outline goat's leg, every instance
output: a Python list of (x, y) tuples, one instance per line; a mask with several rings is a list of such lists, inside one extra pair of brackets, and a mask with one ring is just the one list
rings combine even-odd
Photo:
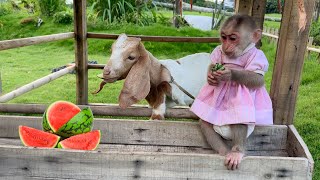
[(153, 107), (152, 112), (151, 120), (163, 120), (165, 119), (164, 116), (166, 110), (165, 97), (163, 97), (163, 99), (162, 103), (158, 104), (157, 103), (157, 107)]

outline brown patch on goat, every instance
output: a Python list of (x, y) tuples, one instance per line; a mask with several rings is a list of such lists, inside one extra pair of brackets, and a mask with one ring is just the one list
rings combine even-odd
[(165, 95), (171, 96), (171, 87), (169, 83), (165, 81), (163, 82), (162, 82), (157, 86), (151, 86), (150, 91), (146, 98), (147, 102), (154, 108), (156, 108), (162, 104), (163, 102), (164, 104), (164, 99)]
[(176, 62), (180, 65), (181, 65), (180, 61), (177, 60)]

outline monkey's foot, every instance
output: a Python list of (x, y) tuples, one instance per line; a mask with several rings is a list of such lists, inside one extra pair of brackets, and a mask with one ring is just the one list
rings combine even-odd
[(244, 153), (240, 152), (236, 151), (238, 152), (229, 152), (226, 156), (225, 162), (225, 166), (230, 170), (233, 170), (238, 169), (239, 166), (244, 155)]

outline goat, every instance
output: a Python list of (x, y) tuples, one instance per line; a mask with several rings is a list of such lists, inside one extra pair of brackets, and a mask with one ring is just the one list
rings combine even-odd
[(148, 51), (147, 51), (142, 43), (140, 38), (128, 37), (124, 34), (121, 34), (113, 44), (111, 49), (112, 51), (110, 58), (103, 70), (102, 78), (104, 79), (100, 86), (100, 91), (104, 84), (114, 82), (118, 80), (125, 79), (123, 87), (119, 96), (119, 105), (121, 108), (125, 108), (143, 99), (146, 99), (152, 109), (152, 114), (151, 119), (164, 119), (165, 111), (167, 107), (172, 107), (178, 105), (191, 105), (194, 100), (179, 89), (177, 85), (172, 83), (172, 77), (178, 85), (182, 87), (193, 96), (197, 95), (201, 87), (206, 83), (207, 69), (211, 62), (209, 53), (199, 53), (187, 56), (177, 60), (158, 60)]

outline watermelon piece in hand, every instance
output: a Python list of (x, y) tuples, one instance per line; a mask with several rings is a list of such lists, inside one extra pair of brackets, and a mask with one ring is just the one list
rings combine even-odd
[(54, 134), (53, 134), (36, 129), (26, 126), (19, 126), (19, 135), (22, 142), (25, 146), (35, 147), (39, 147), (54, 148), (58, 143), (60, 139), (60, 137)]
[(96, 130), (86, 133), (73, 136), (66, 139), (60, 142), (59, 141), (58, 147), (60, 148), (67, 149), (86, 150), (92, 150), (96, 149), (100, 142), (101, 136), (100, 130)]

